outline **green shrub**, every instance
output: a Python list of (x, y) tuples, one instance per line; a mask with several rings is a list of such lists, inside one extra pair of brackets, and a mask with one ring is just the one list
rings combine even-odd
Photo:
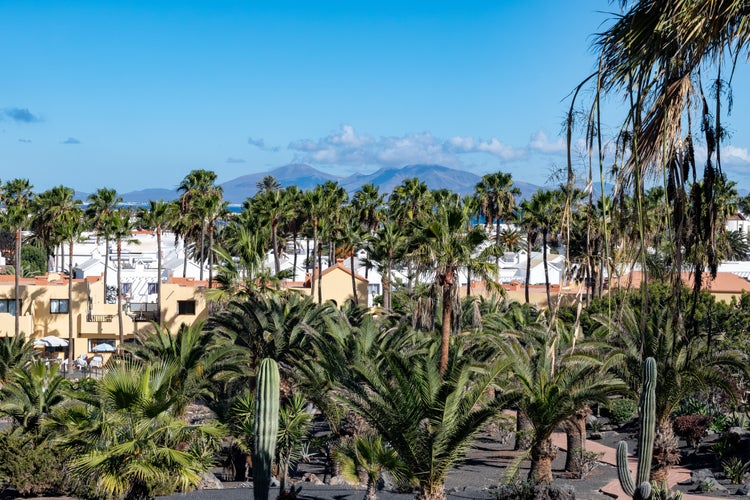
[(65, 480), (66, 476), (65, 470), (67, 457), (65, 452), (47, 442), (35, 446), (32, 439), (17, 432), (2, 432), (0, 436), (0, 481), (6, 489), (14, 489), (22, 496), (59, 495), (68, 493)]
[(608, 406), (611, 421), (618, 425), (631, 421), (636, 416), (637, 410), (637, 402), (631, 399), (623, 398), (621, 399), (617, 399), (611, 400)]

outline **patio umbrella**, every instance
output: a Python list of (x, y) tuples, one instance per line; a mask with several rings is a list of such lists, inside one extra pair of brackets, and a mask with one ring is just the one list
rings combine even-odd
[(41, 338), (34, 341), (34, 347), (68, 347), (68, 341), (55, 336), (47, 336)]
[(93, 352), (113, 352), (115, 351), (115, 347), (111, 344), (107, 343), (100, 343), (90, 350)]

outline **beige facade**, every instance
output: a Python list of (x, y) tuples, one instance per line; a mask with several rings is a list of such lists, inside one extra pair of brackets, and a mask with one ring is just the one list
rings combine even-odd
[[(20, 309), (20, 330), (31, 338), (54, 336), (69, 340), (69, 314), (73, 314), (73, 352), (75, 356), (85, 355), (92, 356), (97, 345), (104, 342), (117, 348), (119, 340), (119, 325), (116, 304), (105, 304), (103, 280), (99, 277), (72, 280), (72, 300), (68, 308), (68, 278), (55, 274), (42, 277), (20, 279), (19, 287)], [(181, 324), (191, 324), (208, 316), (205, 297), (206, 283), (196, 280), (180, 278), (174, 278), (162, 284), (162, 318), (165, 327), (175, 334)], [(123, 332), (125, 341), (131, 339), (136, 333), (154, 330), (151, 320), (155, 319), (155, 304), (148, 308), (143, 305), (126, 304), (123, 313)], [(14, 305), (14, 275), (0, 275), (0, 335), (15, 335), (15, 318), (12, 312)]]
[[(334, 302), (339, 306), (343, 305), (347, 300), (353, 300), (352, 271), (341, 262), (326, 269), (321, 274), (321, 293), (323, 302), (330, 301)], [(313, 296), (317, 301), (317, 288), (318, 284), (316, 279), (316, 288), (313, 292), (311, 288), (312, 280), (308, 274), (304, 282), (282, 282), (282, 286), (290, 290)], [(354, 278), (356, 285), (358, 300), (360, 304), (367, 305), (368, 280), (359, 274), (354, 273)]]

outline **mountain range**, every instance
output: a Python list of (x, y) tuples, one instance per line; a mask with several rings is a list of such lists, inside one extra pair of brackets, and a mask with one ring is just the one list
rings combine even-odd
[[(415, 177), (425, 182), (430, 189), (448, 189), (461, 195), (473, 193), (476, 185), (482, 177), (470, 172), (454, 169), (439, 165), (426, 165), (422, 164), (408, 165), (401, 168), (383, 168), (371, 174), (355, 174), (345, 177), (328, 174), (305, 164), (289, 164), (269, 171), (245, 175), (220, 184), (223, 190), (224, 199), (231, 204), (239, 204), (257, 192), (257, 184), (266, 176), (272, 176), (284, 187), (295, 185), (301, 190), (308, 190), (327, 181), (336, 181), (351, 195), (364, 185), (370, 183), (380, 187), (380, 193), (389, 193), (406, 179)], [(121, 194), (125, 203), (141, 204), (153, 200), (176, 200), (179, 194), (174, 190), (158, 188), (151, 188)], [(513, 182), (522, 192), (521, 198), (528, 198), (539, 186), (520, 181)], [(89, 193), (77, 192), (76, 196), (84, 201)]]

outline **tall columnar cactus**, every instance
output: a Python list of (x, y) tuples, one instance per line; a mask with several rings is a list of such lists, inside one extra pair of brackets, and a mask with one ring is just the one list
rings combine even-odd
[(627, 444), (623, 441), (619, 442), (617, 448), (617, 471), (621, 487), (626, 494), (637, 500), (645, 500), (651, 497), (651, 485), (649, 481), (652, 459), (655, 430), (655, 399), (657, 372), (655, 359), (648, 357), (643, 364), (643, 383), (639, 406), (639, 433), (638, 464), (635, 485), (628, 469), (627, 451)]
[(279, 373), (277, 364), (273, 359), (265, 358), (258, 364), (256, 386), (256, 404), (254, 424), (253, 475), (254, 500), (268, 500), (269, 492), (272, 465), (275, 451), (278, 431), (279, 399)]

